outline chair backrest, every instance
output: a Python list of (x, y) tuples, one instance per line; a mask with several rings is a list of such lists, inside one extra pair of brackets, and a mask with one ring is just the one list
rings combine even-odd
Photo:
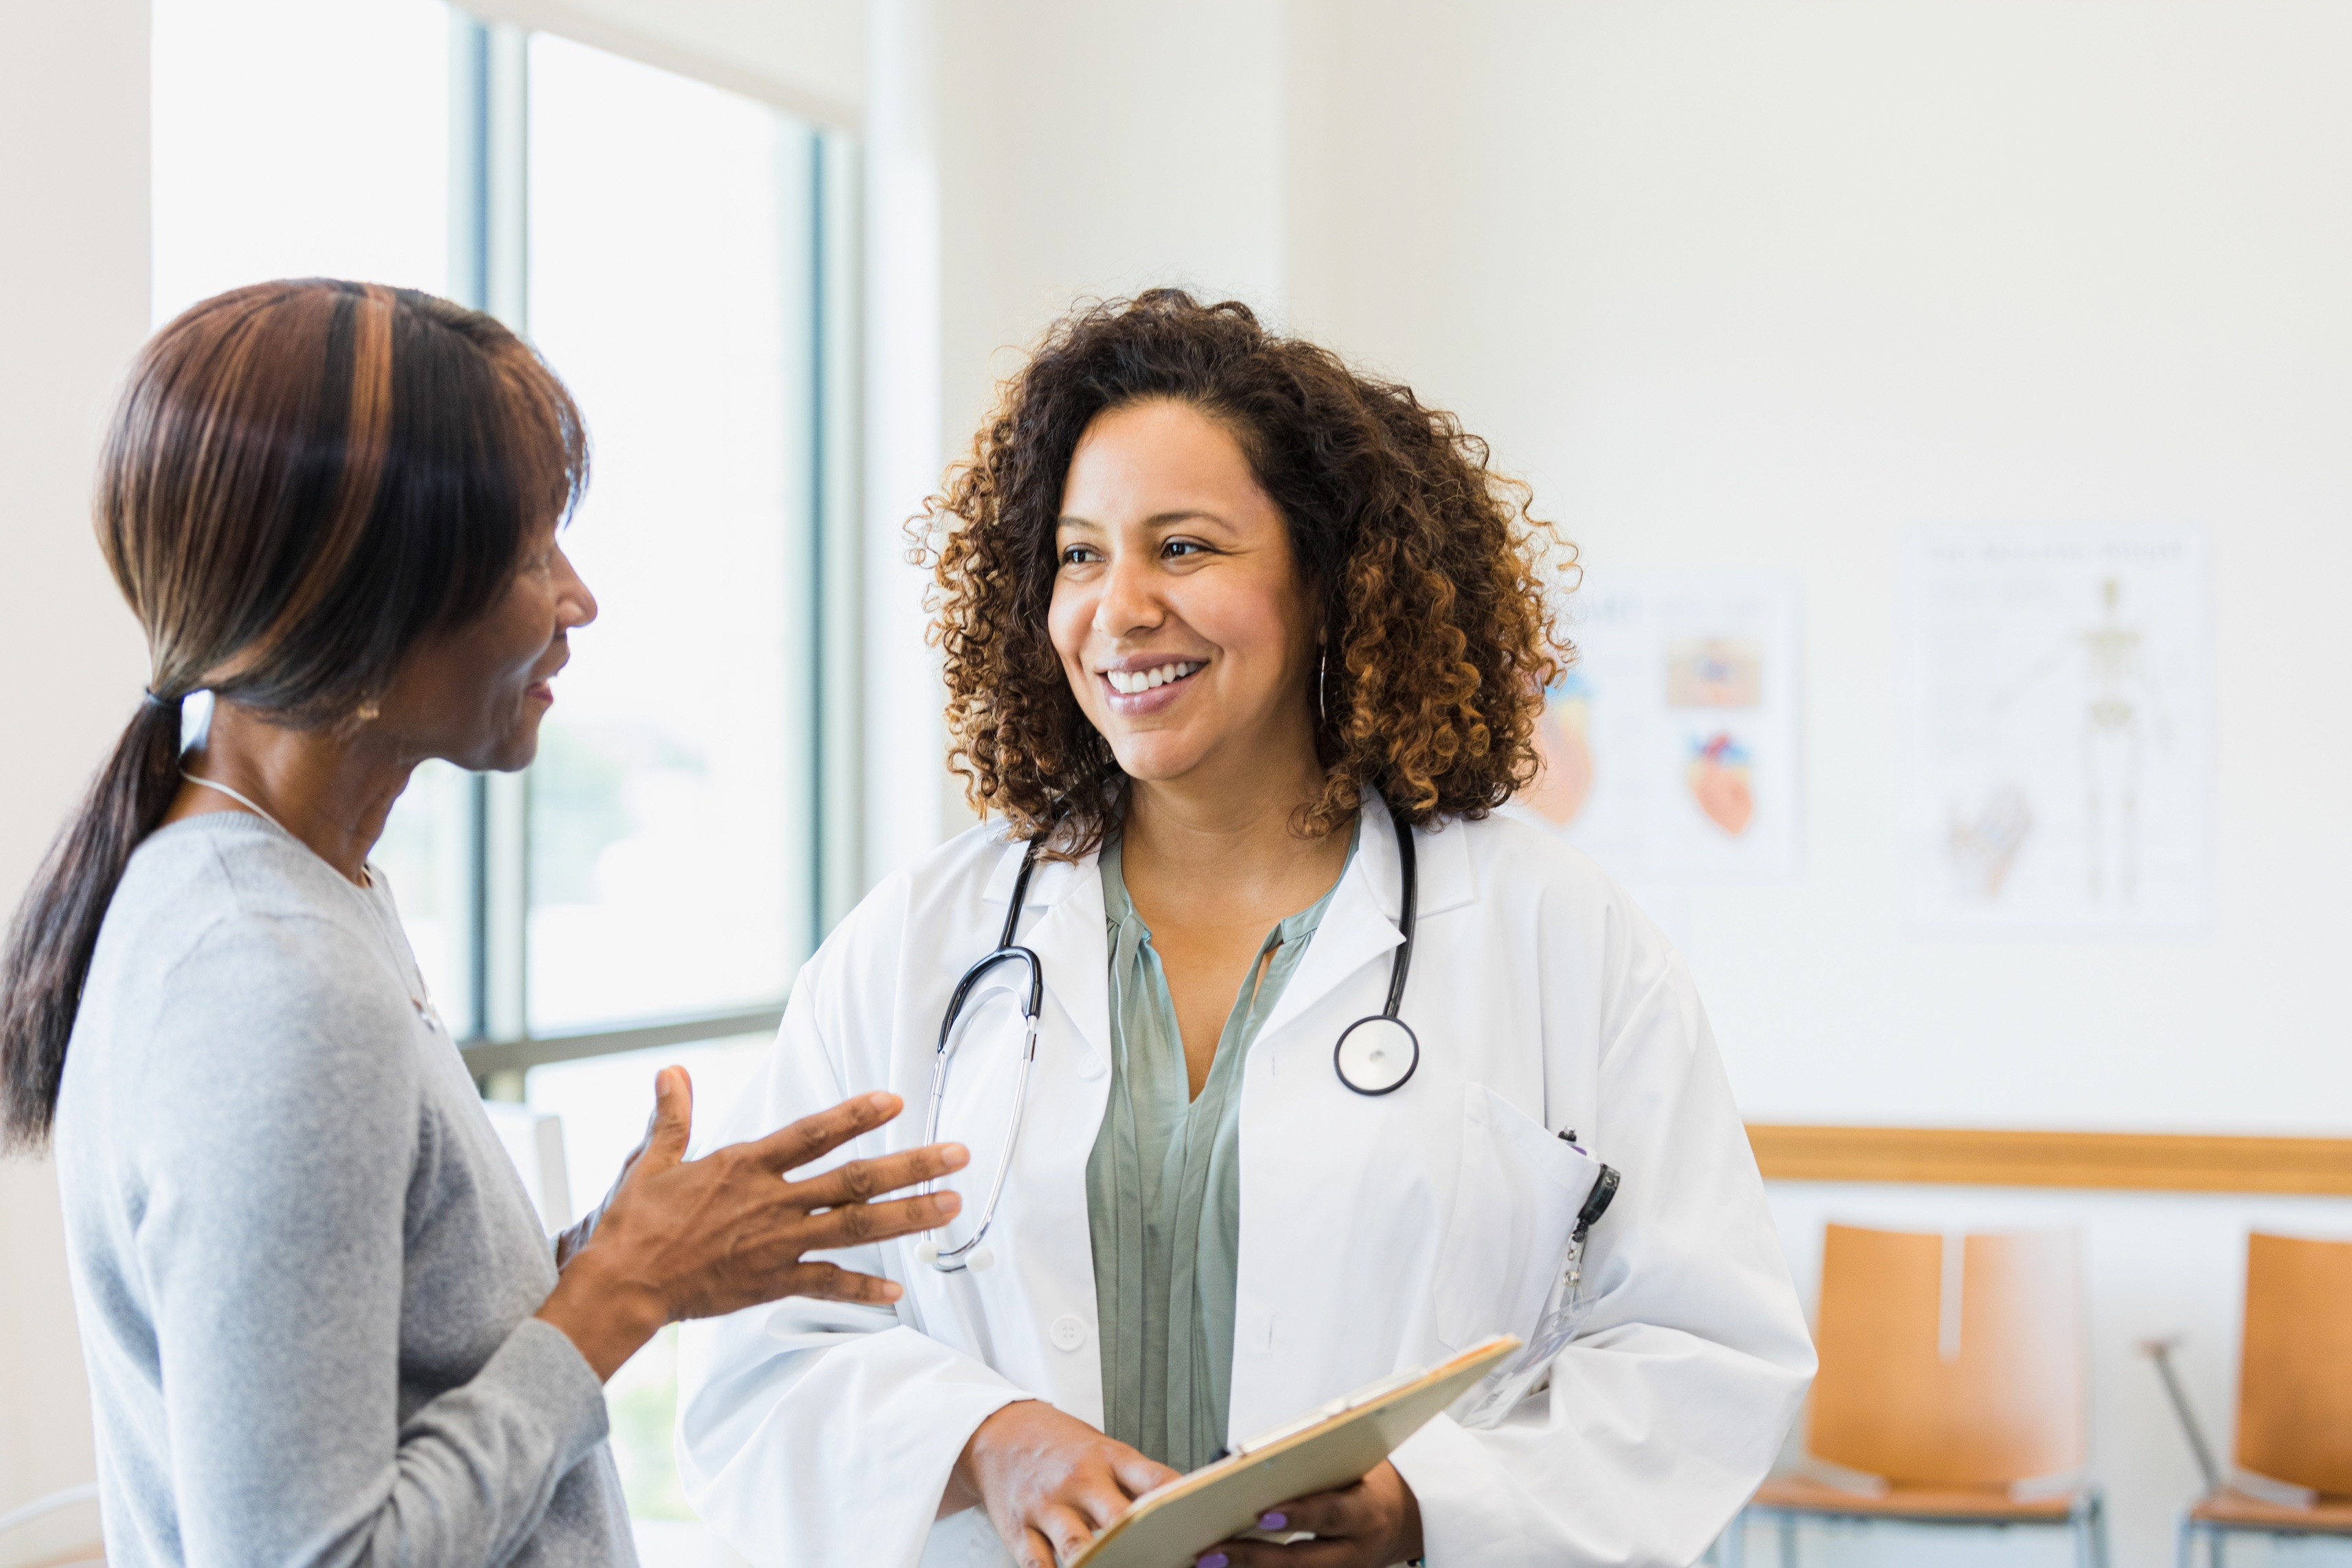
[(1811, 1396), (1807, 1444), (1814, 1456), (1843, 1468), (1909, 1484), (1988, 1488), (2076, 1470), (2085, 1458), (2084, 1320), (2078, 1240), (2071, 1229), (1947, 1237), (1830, 1225), (1825, 1239), (1817, 1333), (1820, 1370)]
[(2237, 1463), (2245, 1469), (2324, 1493), (2352, 1494), (2352, 1243), (2312, 1240), (2256, 1233), (2249, 1236), (2237, 1431)]

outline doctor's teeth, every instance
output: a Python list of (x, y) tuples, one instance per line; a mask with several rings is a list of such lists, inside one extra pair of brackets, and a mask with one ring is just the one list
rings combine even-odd
[(1147, 670), (1106, 672), (1106, 677), (1115, 691), (1126, 695), (1139, 694), (1192, 674), (1202, 666), (1201, 662), (1178, 662)]

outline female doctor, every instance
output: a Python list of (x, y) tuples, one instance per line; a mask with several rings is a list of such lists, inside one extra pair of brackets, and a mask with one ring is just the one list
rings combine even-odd
[[(1580, 1266), (1589, 1316), (1497, 1425), (1436, 1418), (1355, 1485), (1279, 1508), (1260, 1524), (1290, 1542), (1232, 1541), (1203, 1552), (1201, 1568), (1688, 1563), (1761, 1479), (1811, 1374), (1812, 1353), (1706, 1021), (1684, 964), (1627, 897), (1571, 848), (1496, 810), (1533, 776), (1539, 696), (1564, 656), (1545, 598), (1547, 532), (1453, 418), (1305, 343), (1266, 333), (1245, 308), (1159, 290), (1066, 320), (1015, 381), (930, 516), (954, 760), (988, 821), (877, 888), (804, 968), (765, 1073), (720, 1136), (749, 1137), (866, 1090), (930, 1103), (945, 1019), (955, 1012), (936, 1134), (971, 1146), (961, 1217), (944, 1233), (840, 1253), (840, 1263), (905, 1285), (893, 1309), (794, 1299), (691, 1331), (682, 1369), (681, 1455), (693, 1502), (739, 1548), (763, 1563), (1055, 1563), (1154, 1485), (1375, 1379), (1538, 1325), (1602, 1161), (1622, 1174), (1621, 1194), (1591, 1230)], [(1001, 938), (1035, 957), (1034, 1061), (1024, 1071), (1033, 966), (1016, 954), (961, 980)], [(929, 1141), (912, 1115), (843, 1157)]]

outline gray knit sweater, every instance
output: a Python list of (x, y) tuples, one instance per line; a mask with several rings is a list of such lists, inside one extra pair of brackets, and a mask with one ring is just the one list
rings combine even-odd
[(164, 827), (138, 849), (107, 915), (68, 1052), (54, 1134), (75, 1288), (95, 1403), (108, 1560), (114, 1564), (405, 1564), (456, 1568), (511, 1563), (612, 1564), (635, 1563), (598, 1379), (565, 1336), (532, 1317), (557, 1278), (549, 1246), (453, 1044), (414, 1004), (424, 993), (387, 894), (357, 889), (280, 829), (244, 812), (217, 812)]

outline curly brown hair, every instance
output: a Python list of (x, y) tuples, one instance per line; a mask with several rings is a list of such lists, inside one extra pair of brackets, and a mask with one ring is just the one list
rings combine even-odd
[(1246, 306), (1164, 288), (1076, 309), (1050, 330), (977, 434), (972, 452), (909, 527), (914, 559), (934, 574), (932, 641), (945, 653), (950, 763), (975, 810), (1000, 812), (1024, 838), (1054, 826), (1049, 849), (1062, 858), (1096, 849), (1124, 810), (1127, 781), (1107, 742), (1083, 714), (1050, 639), (1047, 616), (1057, 572), (1055, 538), (1066, 475), (1081, 434), (1098, 414), (1126, 405), (1165, 399), (1192, 406), (1229, 429), (1283, 517), (1308, 591), (1321, 601), (1328, 682), (1315, 739), (1327, 782), (1294, 824), (1302, 836), (1320, 836), (1353, 820), (1368, 785), (1407, 821), (1484, 816), (1532, 779), (1539, 764), (1534, 737), (1546, 691), (1575, 655), (1556, 620), (1549, 572), (1573, 569), (1575, 549), (1530, 513), (1528, 486), (1492, 470), (1487, 445), (1402, 385), (1362, 376), (1326, 348), (1267, 331)]

